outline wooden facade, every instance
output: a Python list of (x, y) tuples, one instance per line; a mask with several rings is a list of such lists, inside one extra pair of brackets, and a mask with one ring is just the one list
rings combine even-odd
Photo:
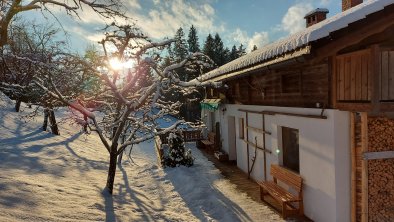
[(230, 103), (238, 104), (253, 105), (281, 106), (296, 107), (309, 107), (313, 108), (327, 106), (329, 103), (329, 68), (328, 61), (324, 61), (319, 63), (301, 63), (277, 69), (258, 71), (242, 78), (226, 81), (229, 88), (226, 94), (226, 97)]
[(308, 55), (272, 66), (265, 67), (260, 70), (242, 74), (222, 81), (229, 87), (227, 91), (219, 93), (214, 90), (208, 94), (208, 98), (219, 98), (220, 93), (225, 94), (228, 104), (235, 104), (314, 108), (329, 108), (350, 111), (369, 112), (375, 115), (384, 112), (393, 112), (394, 106), (394, 6), (392, 5), (379, 12), (372, 14), (361, 20), (351, 24), (346, 28), (330, 33), (330, 39), (325, 38), (312, 43), (312, 53)]
[(382, 49), (380, 53), (380, 55), (381, 61), (379, 65), (380, 71), (381, 86), (380, 93), (380, 101), (385, 102), (394, 102), (394, 49)]
[(370, 50), (366, 49), (344, 55), (336, 56), (335, 61), (335, 68), (337, 77), (335, 84), (337, 85), (336, 100), (339, 102), (353, 101), (366, 102), (370, 102), (371, 100), (372, 77), (371, 62), (371, 54)]
[[(279, 64), (262, 68), (257, 71), (247, 72), (223, 81), (228, 87), (225, 92), (220, 92), (226, 96), (225, 103), (233, 104), (332, 109), (347, 111), (351, 113), (351, 131), (352, 179), (352, 210), (352, 221), (383, 221), (394, 216), (393, 211), (394, 194), (390, 190), (394, 182), (392, 169), (382, 168), (383, 163), (392, 167), (393, 159), (378, 161), (366, 160), (361, 157), (366, 152), (375, 151), (374, 144), (382, 143), (386, 140), (378, 136), (383, 134), (390, 138), (391, 144), (382, 146), (385, 150), (393, 151), (394, 125), (393, 119), (394, 115), (394, 5), (390, 5), (382, 10), (357, 21), (340, 30), (334, 32), (328, 37), (311, 43), (311, 54)], [(371, 117), (388, 117), (384, 124), (387, 129), (380, 133), (375, 128), (371, 127)], [(388, 175), (386, 184), (382, 182), (376, 183), (382, 176), (378, 172), (383, 172)], [(207, 97), (214, 98), (221, 94), (212, 92)], [(387, 207), (379, 202), (382, 198), (387, 203), (392, 204)], [(378, 137), (382, 139), (369, 144), (368, 141)], [(377, 191), (384, 188), (386, 193)], [(390, 189), (386, 187), (390, 184)], [(388, 128), (387, 124), (391, 124)]]

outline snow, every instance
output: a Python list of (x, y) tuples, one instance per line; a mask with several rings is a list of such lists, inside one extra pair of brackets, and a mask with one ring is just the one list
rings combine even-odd
[[(25, 123), (20, 117), (30, 110), (23, 105), (22, 113), (12, 112), (13, 103), (0, 93), (0, 221), (190, 221), (281, 221), (279, 215), (261, 203), (255, 202), (244, 193), (240, 193), (230, 181), (226, 180), (214, 166), (191, 142), (187, 144), (196, 159), (193, 167), (159, 168), (152, 140), (135, 146), (131, 152), (132, 162), (124, 156), (122, 165), (117, 170), (113, 196), (108, 195), (103, 189), (106, 181), (109, 154), (94, 133), (87, 136), (74, 126), (64, 123), (59, 126), (61, 135), (57, 136), (41, 131), (42, 118), (38, 116), (35, 120)], [(58, 112), (58, 116), (70, 116), (67, 114)]]
[(305, 46), (312, 42), (329, 36), (331, 32), (347, 27), (350, 24), (364, 18), (368, 15), (381, 10), (385, 7), (394, 3), (394, 0), (368, 0), (363, 3), (318, 23), (307, 28), (286, 38), (265, 46), (261, 48), (224, 65), (203, 75), (199, 81), (205, 81), (215, 77), (260, 63), (268, 60), (273, 59), (286, 53), (289, 53)]
[(329, 13), (329, 10), (326, 8), (317, 8), (307, 13), (304, 17), (305, 18), (309, 16), (319, 12), (322, 13)]

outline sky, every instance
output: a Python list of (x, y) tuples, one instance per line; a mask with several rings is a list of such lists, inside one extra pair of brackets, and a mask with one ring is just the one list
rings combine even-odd
[[(326, 8), (330, 10), (329, 17), (341, 12), (341, 0), (125, 0), (127, 15), (135, 20), (137, 25), (149, 36), (156, 41), (167, 37), (172, 38), (179, 27), (183, 27), (186, 37), (191, 25), (195, 26), (199, 35), (199, 41), (201, 46), (207, 35), (219, 33), (225, 45), (229, 46), (243, 44), (249, 52), (255, 45), (260, 48), (279, 39), (295, 33), (305, 27), (304, 15), (316, 8)], [(106, 22), (92, 11), (85, 7), (79, 18), (67, 16), (65, 12), (56, 8), (52, 8), (52, 15), (46, 12), (34, 11), (24, 12), (21, 16), (35, 21), (39, 23), (52, 23), (56, 25), (61, 24), (63, 30), (67, 32), (72, 50), (82, 53), (89, 45), (102, 39), (103, 35), (101, 30)]]

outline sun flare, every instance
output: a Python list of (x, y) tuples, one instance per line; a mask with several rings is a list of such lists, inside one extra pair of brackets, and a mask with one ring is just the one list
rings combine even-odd
[(117, 58), (116, 57), (111, 59), (110, 58), (109, 63), (110, 65), (113, 70), (119, 70), (123, 69), (132, 68), (133, 66), (133, 62), (131, 60), (125, 61), (121, 61)]

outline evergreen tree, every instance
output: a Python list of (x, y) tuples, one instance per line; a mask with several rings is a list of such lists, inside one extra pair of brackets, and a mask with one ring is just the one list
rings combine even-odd
[(168, 143), (169, 147), (167, 156), (166, 157), (165, 156), (163, 161), (165, 166), (174, 167), (181, 166), (179, 165), (184, 165), (189, 167), (193, 165), (194, 159), (191, 154), (190, 150), (186, 151), (185, 148), (185, 144), (182, 137), (182, 132), (177, 131), (179, 132), (174, 133), (170, 133), (168, 137)]
[(243, 45), (242, 43), (238, 48), (237, 52), (238, 56), (239, 57), (240, 57), (246, 54), (246, 49)]
[(227, 46), (224, 50), (224, 54), (225, 64), (231, 61), (230, 58), (230, 53), (231, 53), (228, 47)]
[(168, 56), (165, 57), (165, 61), (166, 59), (169, 65), (170, 63), (175, 61), (175, 56), (174, 51), (172, 47), (172, 45), (170, 45), (166, 47), (168, 55)]
[(224, 46), (222, 41), (221, 38), (217, 32), (214, 39), (214, 55), (213, 59), (215, 63), (219, 66), (225, 64), (226, 60), (224, 52)]
[[(182, 28), (179, 28), (176, 33), (174, 39), (175, 40), (173, 49), (172, 49), (171, 53), (173, 53), (173, 58), (175, 62), (179, 62), (183, 60), (187, 57), (188, 53), (187, 45), (183, 30)], [(177, 69), (176, 71), (182, 81), (187, 81), (188, 79), (188, 75), (184, 67)]]
[(256, 45), (254, 45), (252, 51), (251, 49), (252, 52), (257, 50), (258, 49)]
[(238, 51), (236, 46), (234, 44), (229, 55), (229, 61), (230, 61), (234, 60), (238, 58)]
[(197, 32), (196, 28), (192, 25), (189, 31), (187, 43), (188, 43), (188, 48), (190, 53), (199, 52), (200, 50), (200, 48), (198, 40)]
[(203, 53), (209, 57), (213, 60), (215, 56), (214, 45), (214, 40), (211, 34), (210, 33), (207, 37), (203, 47)]
[(188, 54), (187, 45), (185, 38), (184, 33), (182, 28), (179, 28), (176, 33), (175, 37), (173, 38), (175, 39), (173, 51), (175, 59), (178, 62), (184, 60)]

